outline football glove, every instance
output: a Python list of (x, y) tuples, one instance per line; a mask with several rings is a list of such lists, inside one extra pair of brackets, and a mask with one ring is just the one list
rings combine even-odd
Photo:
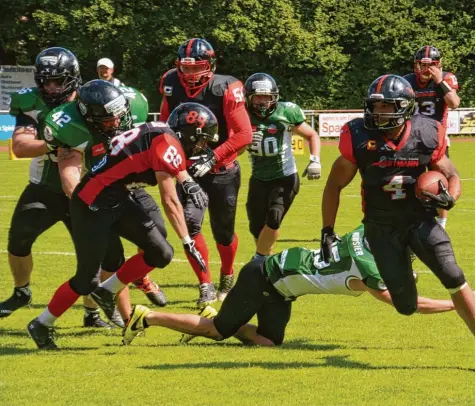
[(192, 201), (196, 208), (202, 210), (206, 208), (208, 204), (208, 196), (198, 184), (190, 178), (186, 178), (181, 184), (182, 188), (184, 192)]
[(332, 254), (332, 247), (335, 242), (341, 242), (341, 240), (330, 225), (321, 230), (321, 257), (324, 262), (329, 263), (331, 262)]
[(438, 208), (446, 210), (449, 210), (454, 207), (455, 203), (455, 199), (449, 194), (448, 190), (441, 180), (439, 180), (439, 194), (435, 195), (431, 193), (426, 191), (421, 191), (422, 195), (428, 198), (424, 200), (420, 200), (422, 204), (426, 207), (433, 208)]
[(201, 177), (208, 173), (213, 167), (216, 163), (216, 159), (212, 149), (208, 149), (205, 154), (200, 155), (189, 158), (194, 163), (189, 167), (188, 172), (194, 177)]
[(260, 148), (263, 137), (263, 132), (261, 131), (256, 131), (252, 133), (252, 141), (250, 145), (248, 147), (249, 152), (258, 154), (261, 149), (262, 148)]
[(182, 241), (184, 249), (186, 254), (195, 260), (199, 265), (202, 271), (206, 273), (207, 269), (206, 264), (200, 252), (196, 249), (195, 245), (195, 241), (190, 239), (190, 237), (189, 236), (188, 239), (190, 241), (184, 242), (187, 238), (184, 238)]
[(320, 178), (321, 176), (321, 166), (319, 157), (315, 156), (311, 156), (310, 161), (304, 171), (302, 175), (302, 177), (307, 177), (308, 180), (316, 180)]

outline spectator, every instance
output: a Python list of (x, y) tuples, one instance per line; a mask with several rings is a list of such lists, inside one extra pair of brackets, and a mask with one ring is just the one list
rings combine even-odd
[(114, 69), (114, 64), (111, 59), (107, 58), (101, 58), (97, 63), (97, 71), (99, 79), (105, 80), (111, 83), (116, 86), (125, 86), (119, 79), (113, 77)]

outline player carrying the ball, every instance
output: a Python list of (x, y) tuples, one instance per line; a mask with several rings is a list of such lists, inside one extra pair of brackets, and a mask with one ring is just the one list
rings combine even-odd
[[(448, 291), (459, 315), (473, 334), (475, 330), (474, 293), (467, 283), (463, 272), (456, 262), (448, 234), (435, 220), (436, 208), (451, 209), (461, 194), (461, 182), (457, 171), (451, 160), (446, 155), (445, 128), (438, 121), (419, 115), (413, 115), (415, 107), (415, 94), (410, 84), (402, 77), (395, 75), (385, 75), (376, 79), (370, 86), (364, 104), (364, 117), (349, 121), (341, 130), (339, 148), (341, 154), (334, 163), (323, 194), (322, 211), (323, 227), (321, 237), (321, 249), (324, 261), (337, 261), (333, 243), (338, 240), (334, 228), (341, 192), (352, 180), (359, 170), (362, 180), (362, 195), (365, 235), (380, 273), (398, 312), (405, 315), (412, 315), (417, 309), (417, 289), (411, 266), (409, 248), (437, 276)], [(427, 195), (424, 200), (419, 200), (415, 193), (415, 181), (428, 167), (443, 174), (448, 179), (448, 189), (441, 182), (439, 193)]]

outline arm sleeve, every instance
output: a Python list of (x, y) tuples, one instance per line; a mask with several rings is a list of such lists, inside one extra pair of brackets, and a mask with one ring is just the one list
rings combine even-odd
[(251, 143), (252, 139), (252, 131), (249, 117), (245, 107), (243, 92), (243, 86), (240, 81), (236, 81), (228, 86), (223, 98), (223, 110), (228, 129), (228, 138), (224, 143), (213, 151), (218, 162), (222, 161), (247, 145)]
[(453, 73), (449, 72), (448, 72), (443, 79), (450, 87), (450, 88), (455, 90), (458, 91), (459, 89), (459, 87), (458, 82), (456, 77)]
[(438, 144), (432, 154), (430, 163), (433, 164), (438, 162), (445, 154), (447, 146), (446, 135), (445, 127), (439, 122), (436, 122), (437, 126), (437, 132)]
[(186, 170), (186, 161), (183, 149), (180, 143), (173, 137), (167, 134), (163, 134), (162, 136), (158, 136), (154, 138), (150, 149), (152, 168), (155, 172), (165, 172), (175, 177), (180, 172)]
[(352, 139), (350, 129), (346, 123), (341, 129), (340, 133), (339, 144), (339, 149), (342, 156), (352, 163), (356, 165), (356, 160), (354, 156), (352, 143)]

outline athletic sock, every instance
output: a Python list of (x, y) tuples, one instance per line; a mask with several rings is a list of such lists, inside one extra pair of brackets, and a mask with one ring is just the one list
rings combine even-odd
[(30, 287), (30, 283), (27, 283), (26, 285), (19, 287), (15, 287), (14, 289), (15, 293), (19, 293), (22, 295), (28, 296), (28, 297), (32, 296), (32, 293)]
[[(128, 259), (121, 267), (111, 279), (116, 276), (120, 282), (124, 285), (126, 285), (138, 279), (143, 277), (155, 268), (145, 263), (144, 254), (141, 252)], [(116, 290), (111, 290), (111, 292), (116, 293), (119, 289), (118, 290), (116, 285)], [(105, 287), (103, 282), (101, 286)]]
[(99, 314), (99, 309), (97, 308), (92, 308), (85, 306), (84, 305), (85, 315), (86, 317), (90, 315), (91, 314)]
[(447, 218), (436, 217), (436, 220), (439, 225), (444, 229), (446, 228)]
[(57, 289), (50, 302), (49, 302), (47, 310), (56, 318), (58, 318), (66, 311), (76, 302), (80, 295), (73, 290), (70, 285), (69, 281), (67, 281)]
[(233, 266), (238, 246), (238, 238), (235, 233), (231, 244), (227, 246), (221, 245), (217, 243), (216, 245), (221, 259), (221, 267), (220, 271), (222, 275), (229, 275), (233, 274)]
[(125, 285), (125, 284), (120, 281), (116, 273), (109, 278), (105, 281), (100, 284), (100, 286), (108, 290), (113, 293), (115, 293), (122, 289)]
[(206, 265), (207, 271), (208, 272), (204, 272), (196, 261), (190, 256), (186, 255), (188, 260), (200, 283), (200, 284), (207, 283), (211, 283), (211, 274), (209, 266), (209, 254), (207, 245), (203, 235), (200, 233), (191, 238), (195, 241), (195, 247), (200, 253)]
[(45, 309), (40, 315), (38, 318), (38, 320), (41, 324), (45, 326), (52, 327), (57, 319), (58, 318), (51, 314), (51, 312), (47, 309), (49, 308), (45, 308)]

